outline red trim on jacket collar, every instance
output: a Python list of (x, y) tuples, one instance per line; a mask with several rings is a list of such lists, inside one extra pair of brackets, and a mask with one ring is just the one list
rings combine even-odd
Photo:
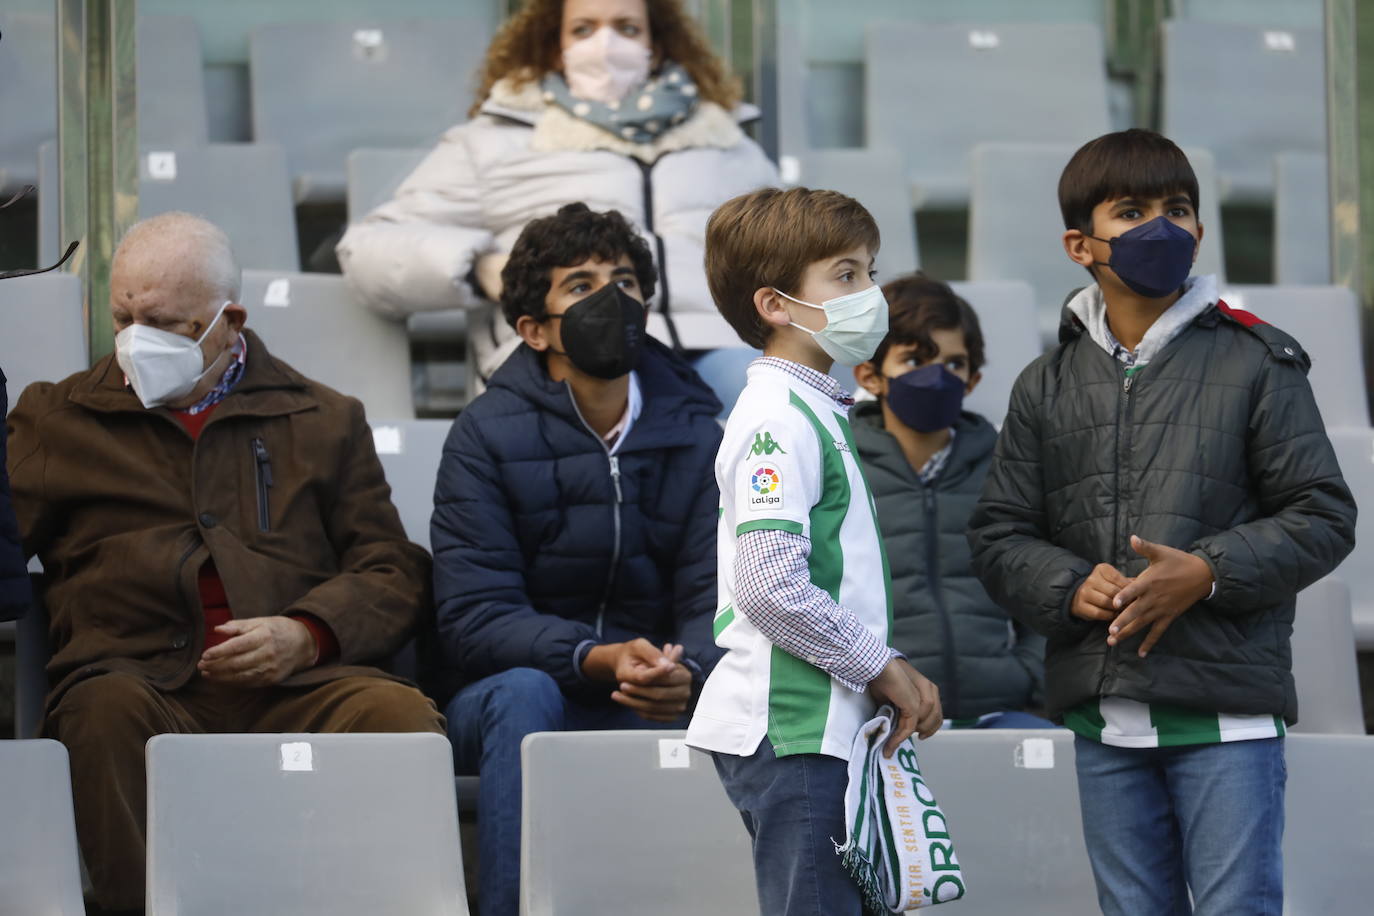
[(1225, 316), (1247, 328), (1252, 328), (1258, 325), (1268, 325), (1268, 323), (1253, 313), (1242, 309), (1236, 309), (1229, 306), (1220, 298), (1217, 303), (1217, 310)]

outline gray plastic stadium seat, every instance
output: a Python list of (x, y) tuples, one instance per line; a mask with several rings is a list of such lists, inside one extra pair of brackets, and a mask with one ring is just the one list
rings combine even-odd
[[(1078, 146), (1070, 144), (988, 144), (976, 146), (972, 156), (973, 191), (969, 219), (969, 279), (976, 281), (1023, 279), (1032, 285), (1039, 305), (1042, 334), (1047, 345), (1056, 342), (1062, 306), (1067, 293), (1092, 282), (1088, 273), (1069, 259), (1062, 246), (1064, 227), (1056, 193), (1060, 176)], [(1219, 283), (1224, 283), (1222, 227), (1213, 160), (1207, 150), (1184, 148), (1199, 182), (1200, 214), (1205, 233), (1193, 273), (1217, 275)]]
[(139, 218), (178, 209), (204, 216), (226, 231), (241, 267), (271, 270), (293, 271), (299, 269), (299, 253), (284, 151), (272, 144), (217, 144), (169, 150), (144, 147), (140, 154)]
[(400, 183), (411, 174), (428, 153), (428, 149), (406, 148), (402, 149), (356, 149), (349, 153), (346, 161), (348, 218), (350, 222), (359, 221), (375, 208), (391, 199)]
[(433, 511), (435, 486), (444, 443), (453, 424), (447, 420), (399, 420), (373, 419), (371, 423), (377, 452), (391, 489), (391, 498), (399, 513), (409, 539), (430, 550), (430, 522)]
[[(647, 730), (531, 734), (522, 743), (523, 783), (521, 874), (521, 916), (581, 916), (592, 913), (651, 912), (658, 916), (711, 913), (747, 916), (758, 913), (749, 837), (738, 813), (727, 799), (710, 758), (681, 744), (683, 732)], [(608, 803), (618, 810), (640, 813), (637, 829), (619, 817), (607, 817)], [(676, 751), (665, 769), (661, 742)]]
[(1294, 730), (1303, 733), (1363, 734), (1365, 729), (1356, 659), (1349, 590), (1340, 579), (1328, 576), (1299, 593), (1292, 642), (1293, 673), (1297, 684), (1300, 719)]
[(836, 190), (855, 198), (874, 216), (881, 234), (881, 249), (877, 257), (880, 283), (917, 269), (919, 262), (915, 226), (902, 157), (896, 150), (869, 148), (818, 150), (797, 156), (799, 171), (795, 184), (817, 189)]
[(1366, 912), (1374, 893), (1374, 804), (1374, 737), (1367, 736), (1294, 734), (1285, 739), (1288, 776), (1284, 841), (1285, 914), (1350, 914)]
[(1036, 142), (1078, 145), (1110, 130), (1102, 32), (1092, 24), (1020, 24), (977, 26), (871, 23), (866, 38), (865, 107), (867, 146), (895, 148), (904, 152), (915, 206), (965, 206), (970, 193), (969, 156), (975, 144), (989, 142)]
[(0, 741), (0, 854), (0, 916), (82, 916), (85, 912), (73, 811), (68, 755), (64, 746), (54, 740)]
[(361, 400), (370, 416), (399, 419), (413, 419), (414, 411), (410, 387), (409, 347), (403, 326), (374, 314), (358, 302), (343, 276), (244, 270), (241, 300), (249, 312), (248, 325), (260, 334), (270, 351), (306, 376)]
[(44, 14), (0, 11), (0, 110), (4, 120), (0, 127), (0, 190), (36, 183), (35, 153), (41, 143), (56, 136), (56, 49), (54, 20), (51, 13)]
[[(0, 111), (5, 115), (0, 137), (0, 188), (38, 181), (34, 156), (40, 145), (57, 137), (57, 74), (54, 19), (51, 13), (0, 13), (3, 51), (0, 55)], [(141, 15), (137, 21), (137, 56), (138, 130), (141, 143), (164, 146), (204, 144), (207, 138), (207, 121), (200, 40), (195, 20), (184, 16)]]
[(1361, 428), (1328, 428), (1328, 433), (1340, 464), (1343, 476), (1361, 510), (1357, 516), (1356, 535), (1357, 547), (1333, 574), (1349, 586), (1356, 646), (1362, 651), (1374, 650), (1374, 566), (1367, 555), (1374, 541), (1374, 493), (1374, 430), (1366, 426)]
[(1274, 155), (1284, 151), (1320, 151), (1325, 148), (1326, 128), (1324, 109), (1324, 44), (1320, 29), (1270, 29), (1254, 26), (1175, 20), (1164, 23), (1162, 107), (1163, 132), (1181, 145), (1209, 148), (1216, 157), (1223, 201), (1269, 203), (1274, 193)]
[[(375, 916), (382, 913), (467, 915), (450, 747), (446, 737), (434, 734), (262, 734), (258, 735), (158, 735), (147, 746), (148, 809), (147, 910), (149, 916), (192, 913), (210, 916), (251, 913), (302, 916)], [(310, 754), (292, 746), (308, 744)]]
[[(946, 814), (969, 894), (958, 903), (957, 911), (967, 916), (1016, 913), (1020, 916), (1045, 916), (1097, 912), (1095, 887), (1086, 855), (1079, 812), (1072, 733), (1065, 729), (1047, 730), (979, 730), (945, 731), (917, 745), (918, 761), (928, 784)], [(1041, 742), (1051, 742), (1051, 751)]]
[(1356, 296), (1349, 288), (1340, 286), (1287, 287), (1237, 285), (1223, 292), (1223, 298), (1231, 306), (1246, 309), (1267, 322), (1286, 331), (1299, 341), (1313, 361), (1309, 379), (1327, 427), (1367, 427), (1370, 422), (1361, 344), (1360, 307)]
[(984, 339), (986, 363), (982, 369), (982, 381), (966, 402), (967, 409), (979, 413), (1000, 428), (1008, 408), (1010, 394), (1015, 381), (1025, 367), (1042, 353), (1039, 322), (1033, 290), (1023, 281), (992, 281), (988, 282), (951, 283), (953, 290), (969, 303), (977, 314)]
[(1172, 7), (1177, 18), (1273, 27), (1296, 27), (1321, 28), (1323, 23), (1323, 0), (1173, 0)]
[(80, 279), (72, 274), (54, 272), (45, 274), (0, 281), (0, 365), (8, 379), (7, 387), (10, 409), (16, 404), (24, 388), (35, 381), (58, 381), (88, 366)]
[(138, 129), (141, 145), (183, 147), (204, 144), (208, 138), (208, 124), (200, 34), (195, 19), (188, 16), (142, 15), (136, 22)]
[(374, 23), (323, 22), (268, 24), (253, 31), (250, 43), (250, 67), (254, 138), (280, 143), (288, 152), (297, 200), (341, 200), (345, 192), (345, 159), (350, 150), (362, 147), (431, 147), (445, 129), (464, 121), (475, 90), (471, 79), (483, 58), (490, 35), (484, 19), (455, 18)]
[(1274, 281), (1282, 285), (1322, 285), (1331, 283), (1331, 211), (1329, 200), (1327, 159), (1323, 153), (1289, 152), (1276, 156), (1274, 222)]

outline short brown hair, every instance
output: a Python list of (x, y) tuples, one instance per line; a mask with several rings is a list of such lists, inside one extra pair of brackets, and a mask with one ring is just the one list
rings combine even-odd
[[(564, 0), (528, 0), (502, 27), (489, 47), (479, 75), (479, 88), (469, 114), (475, 117), (497, 81), (510, 76), (518, 84), (540, 81), (545, 74), (561, 69), (560, 38)], [(699, 99), (715, 103), (728, 111), (737, 105), (741, 96), (740, 86), (713, 51), (696, 22), (682, 7), (680, 0), (646, 0), (650, 35), (656, 61), (673, 61), (683, 67), (696, 85)]]
[(1058, 196), (1065, 228), (1092, 233), (1092, 210), (1101, 202), (1124, 197), (1155, 198), (1186, 193), (1196, 213), (1199, 205), (1199, 188), (1196, 176), (1184, 153), (1169, 139), (1154, 131), (1134, 128), (1100, 136), (1081, 147), (1072, 157), (1062, 173), (1058, 187)]
[(985, 344), (979, 320), (972, 307), (947, 284), (918, 272), (899, 277), (882, 286), (889, 306), (889, 331), (870, 361), (879, 368), (893, 346), (915, 345), (915, 358), (923, 363), (933, 359), (939, 351), (931, 337), (931, 331), (957, 329), (962, 333), (968, 354), (970, 375), (979, 372), (985, 363)]
[(878, 227), (869, 212), (855, 200), (836, 191), (795, 187), (787, 190), (766, 188), (731, 199), (712, 213), (706, 228), (705, 263), (710, 292), (719, 311), (746, 344), (761, 349), (769, 338), (769, 328), (758, 313), (752, 297), (758, 289), (772, 287), (790, 295), (796, 292), (807, 266), (864, 244), (875, 255), (881, 242)]

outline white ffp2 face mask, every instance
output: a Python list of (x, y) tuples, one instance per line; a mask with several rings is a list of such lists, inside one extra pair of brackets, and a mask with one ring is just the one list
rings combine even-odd
[(565, 49), (562, 56), (564, 77), (573, 97), (609, 104), (623, 99), (630, 89), (647, 81), (649, 74), (651, 53), (648, 48), (620, 34), (609, 26), (604, 26), (591, 35), (576, 42)]
[(789, 324), (810, 334), (819, 346), (835, 361), (847, 365), (857, 365), (871, 359), (888, 332), (888, 305), (881, 288), (876, 284), (861, 291), (826, 300), (819, 305), (794, 298), (779, 290), (773, 290), (790, 301), (825, 311), (827, 326), (819, 331), (813, 331), (795, 322)]
[(218, 362), (218, 358), (207, 367), (203, 367), (201, 345), (231, 302), (225, 301), (210, 324), (199, 338), (194, 340), (181, 335), (139, 324), (131, 324), (119, 332), (115, 337), (116, 359), (142, 404), (149, 409), (186, 397)]

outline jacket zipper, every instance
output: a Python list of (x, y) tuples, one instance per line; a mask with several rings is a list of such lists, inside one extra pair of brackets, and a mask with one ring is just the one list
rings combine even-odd
[(261, 438), (255, 438), (250, 442), (255, 464), (255, 475), (257, 495), (258, 524), (260, 532), (270, 532), (271, 528), (269, 490), (274, 485), (269, 454)]
[(598, 607), (595, 623), (595, 630), (599, 639), (603, 634), (605, 612), (613, 591), (622, 547), (622, 510), (623, 496), (619, 460), (585, 419), (569, 386), (568, 394), (576, 414), (589, 434), (601, 445), (607, 456), (609, 471), (615, 494), (615, 501), (612, 507), (613, 537), (612, 551), (607, 578), (602, 597)]
[(657, 162), (651, 164), (635, 159), (641, 171), (645, 230), (655, 241), (659, 286), (659, 310), (665, 321), (673, 348), (680, 352), (684, 349), (670, 311), (670, 292), (666, 266), (666, 247), (663, 238), (655, 231), (654, 196), (652, 180), (652, 171)]
[(959, 708), (959, 684), (957, 674), (957, 654), (951, 619), (943, 599), (938, 552), (937, 506), (934, 491), (930, 485), (922, 484), (926, 518), (927, 578), (937, 614), (941, 623), (942, 645), (946, 675), (942, 693), (949, 718), (957, 717)]
[[(1123, 548), (1126, 524), (1126, 508), (1130, 503), (1130, 494), (1125, 492), (1125, 487), (1129, 485), (1129, 475), (1123, 472), (1128, 467), (1131, 444), (1132, 391), (1134, 380), (1128, 368), (1123, 367), (1123, 378), (1118, 406), (1115, 471), (1115, 488), (1117, 502), (1115, 514), (1112, 562), (1119, 569), (1125, 565), (1125, 553)], [(1106, 695), (1115, 669), (1120, 645), (1107, 647), (1099, 691), (1099, 696)]]

